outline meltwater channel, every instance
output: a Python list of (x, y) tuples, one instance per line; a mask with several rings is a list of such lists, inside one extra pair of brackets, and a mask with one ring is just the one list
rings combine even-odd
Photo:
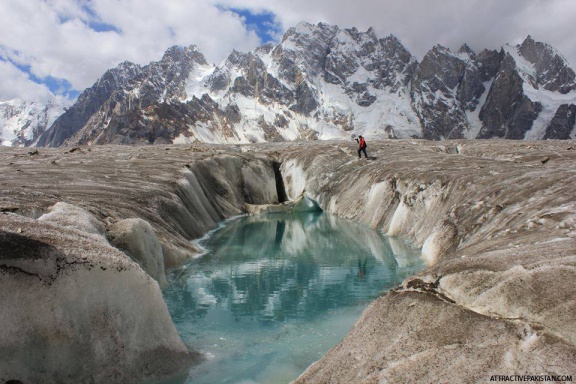
[(419, 251), (398, 240), (388, 238), (366, 226), (325, 213), (282, 213), (238, 218), (228, 222), (201, 242), (206, 251), (204, 255), (171, 275), (169, 287), (163, 292), (170, 312), (181, 336), (190, 349), (201, 352), (206, 359), (191, 369), (185, 383), (191, 384), (240, 383), (290, 383), (345, 336), (370, 302), (422, 268)]

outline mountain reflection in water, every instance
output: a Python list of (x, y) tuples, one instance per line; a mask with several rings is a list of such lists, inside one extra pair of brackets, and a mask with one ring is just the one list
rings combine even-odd
[(173, 273), (170, 286), (164, 292), (169, 309), (183, 339), (191, 348), (205, 353), (211, 359), (192, 370), (187, 383), (234, 383), (244, 381), (262, 383), (289, 382), (343, 338), (369, 302), (382, 293), (400, 284), (402, 280), (422, 268), (419, 251), (400, 241), (388, 238), (365, 226), (323, 213), (298, 213), (244, 217), (231, 221), (201, 243), (207, 253), (184, 268)]

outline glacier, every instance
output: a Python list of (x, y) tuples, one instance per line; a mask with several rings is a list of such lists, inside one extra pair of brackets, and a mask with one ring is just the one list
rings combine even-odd
[[(357, 160), (353, 141), (315, 141), (237, 145), (189, 144), (177, 145), (40, 148), (35, 153), (26, 148), (5, 148), (0, 154), (3, 187), (0, 197), (0, 319), (0, 350), (5, 357), (0, 364), (0, 380), (64, 382), (63, 374), (78, 380), (140, 382), (145, 378), (161, 378), (183, 372), (200, 357), (182, 343), (161, 299), (162, 263), (166, 272), (203, 252), (193, 242), (229, 218), (243, 214), (257, 206), (273, 206), (279, 203), (274, 165), (279, 166), (288, 199), (313, 199), (323, 210), (408, 240), (420, 247), (428, 267), (370, 305), (349, 335), (295, 382), (323, 382), (335, 378), (349, 382), (373, 380), (397, 382), (485, 380), (490, 373), (573, 372), (576, 367), (576, 333), (572, 322), (575, 305), (576, 206), (573, 200), (575, 141), (450, 140), (441, 142), (412, 139), (370, 141), (371, 160)], [(79, 364), (62, 364), (72, 355)]]

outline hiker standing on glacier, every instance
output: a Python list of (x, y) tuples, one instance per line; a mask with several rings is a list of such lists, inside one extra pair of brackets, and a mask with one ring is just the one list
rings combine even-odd
[(359, 135), (356, 139), (359, 145), (358, 152), (358, 157), (360, 160), (361, 156), (361, 152), (363, 152), (365, 156), (365, 158), (368, 158), (366, 150), (367, 146), (366, 142), (362, 135)]

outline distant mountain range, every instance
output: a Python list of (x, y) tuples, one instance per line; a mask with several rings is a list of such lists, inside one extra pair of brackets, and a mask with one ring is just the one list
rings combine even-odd
[(0, 144), (8, 146), (28, 146), (33, 145), (40, 135), (45, 132), (47, 128), (51, 126), (57, 118), (65, 112), (65, 108), (69, 104), (63, 104), (56, 101), (44, 103), (34, 102), (27, 102), (19, 99), (16, 99), (4, 102), (0, 102)]
[(394, 35), (379, 39), (373, 30), (341, 29), (334, 25), (301, 23), (287, 31), (278, 45), (265, 45), (246, 53), (234, 51), (219, 66), (210, 65), (196, 46), (169, 48), (160, 61), (143, 66), (125, 62), (109, 70), (72, 105), (53, 122), (47, 118), (44, 128), (29, 129), (33, 117), (20, 119), (22, 126), (11, 125), (6, 129), (6, 112), (0, 103), (0, 122), (4, 122), (2, 137), (4, 143), (45, 146), (96, 144), (190, 143), (196, 141), (215, 143), (241, 143), (271, 141), (349, 138), (358, 134), (374, 139), (415, 137), (435, 140), (460, 138), (565, 139), (575, 138), (576, 96), (576, 75), (565, 59), (555, 49), (528, 36), (523, 44), (475, 53), (465, 44), (457, 53), (439, 45), (432, 48), (419, 62)]

